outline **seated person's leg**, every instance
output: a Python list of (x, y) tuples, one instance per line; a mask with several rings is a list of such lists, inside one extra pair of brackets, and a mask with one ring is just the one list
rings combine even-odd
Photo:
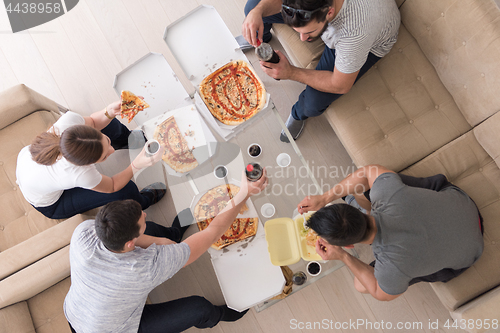
[(214, 327), (220, 321), (236, 321), (244, 315), (246, 311), (240, 313), (230, 309), (225, 306), (215, 306), (203, 297), (197, 296), (192, 296), (163, 303), (155, 304), (146, 304), (141, 319), (138, 333), (154, 333), (159, 332), (163, 333), (176, 332), (180, 332), (192, 327), (201, 328), (199, 329)]
[[(150, 221), (146, 221), (146, 227), (145, 234), (150, 236), (161, 237), (167, 238), (175, 242), (179, 243), (182, 239), (183, 235), (190, 225), (194, 218), (190, 210), (191, 209), (183, 209), (175, 218), (173, 223), (171, 227), (165, 227), (159, 224)], [(186, 225), (182, 228), (181, 225)]]

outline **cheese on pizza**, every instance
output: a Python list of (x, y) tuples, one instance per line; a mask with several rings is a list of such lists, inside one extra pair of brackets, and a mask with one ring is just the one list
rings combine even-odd
[(146, 102), (131, 92), (129, 91), (121, 91), (121, 117), (122, 119), (126, 117), (129, 124), (133, 118), (137, 115), (137, 113), (144, 110), (144, 108), (148, 108), (150, 106)]
[(187, 172), (192, 170), (198, 166), (198, 162), (195, 158), (179, 128), (175, 120), (174, 115), (157, 126), (153, 137), (165, 148), (162, 159), (174, 170), (181, 173)]
[(251, 67), (247, 62), (240, 60), (230, 62), (209, 75), (200, 83), (200, 94), (212, 115), (218, 120), (224, 124), (229, 125), (237, 125), (249, 119), (257, 114), (266, 105), (266, 91), (263, 84)]
[[(231, 184), (226, 185), (221, 185), (210, 190), (202, 196), (196, 205), (194, 211), (194, 216), (198, 224), (199, 230), (205, 230), (208, 226), (219, 213), (222, 210), (226, 207), (228, 203), (239, 191), (239, 187)], [(212, 244), (212, 247), (216, 249), (221, 249), (227, 246), (255, 235), (257, 230), (258, 218), (236, 218), (235, 220), (229, 228), (216, 243)], [(248, 210), (246, 203), (241, 209), (240, 214)]]

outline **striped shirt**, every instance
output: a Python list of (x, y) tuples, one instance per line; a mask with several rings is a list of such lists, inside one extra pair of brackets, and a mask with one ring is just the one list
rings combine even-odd
[(379, 57), (385, 56), (391, 49), (397, 39), (400, 23), (400, 13), (394, 0), (344, 0), (342, 7), (337, 15), (331, 22), (321, 37), (328, 47), (335, 50), (336, 55), (335, 66), (341, 72), (347, 74), (356, 72), (362, 68), (370, 52)]

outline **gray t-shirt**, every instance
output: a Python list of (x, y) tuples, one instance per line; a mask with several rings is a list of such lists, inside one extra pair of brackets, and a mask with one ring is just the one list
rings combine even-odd
[(137, 333), (143, 309), (149, 292), (157, 286), (171, 277), (185, 265), (190, 255), (190, 248), (186, 243), (158, 246), (154, 244), (146, 249), (137, 247), (134, 251), (123, 253), (114, 253), (105, 248), (97, 236), (95, 231), (94, 220), (87, 220), (79, 225), (75, 230), (72, 237), (70, 246), (71, 286), (64, 303), (64, 311), (67, 319), (78, 333), (88, 333), (129, 332)]
[(378, 231), (371, 247), (376, 259), (375, 276), (382, 290), (388, 294), (395, 295), (403, 293), (408, 287), (409, 281), (413, 278), (429, 275), (445, 268), (458, 269), (470, 267), (481, 255), (483, 250), (483, 239), (479, 226), (479, 218), (476, 206), (466, 193), (454, 186), (447, 187), (439, 192), (421, 188), (410, 187), (403, 184), (400, 177), (394, 173), (385, 173), (376, 178), (370, 193), (372, 204), (371, 214), (375, 219)]
[(321, 38), (329, 48), (334, 49), (336, 53), (335, 60), (335, 65), (340, 72), (347, 74), (356, 72), (362, 68), (370, 52), (379, 57), (385, 56), (391, 49), (397, 39), (400, 23), (400, 13), (394, 0), (344, 0), (342, 7), (336, 17), (330, 22), (328, 27), (322, 35)]

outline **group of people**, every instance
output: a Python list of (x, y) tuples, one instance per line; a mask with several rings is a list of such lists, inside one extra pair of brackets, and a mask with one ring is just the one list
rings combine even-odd
[[(159, 161), (164, 150), (152, 156), (146, 155), (144, 149), (127, 168), (112, 177), (100, 174), (95, 165), (106, 160), (116, 149), (139, 148), (145, 142), (141, 131), (131, 131), (115, 118), (120, 112), (119, 100), (87, 118), (68, 111), (46, 132), (39, 135), (19, 153), (16, 174), (18, 183), (25, 198), (36, 209), (48, 218), (63, 219), (102, 206), (95, 219), (83, 222), (75, 229), (70, 246), (71, 286), (64, 303), (64, 311), (72, 332), (180, 332), (191, 327), (204, 328), (216, 326), (219, 321), (236, 321), (244, 315), (227, 307), (214, 305), (203, 297), (193, 296), (156, 304), (145, 304), (149, 292), (198, 258), (226, 231), (250, 196), (260, 193), (268, 185), (266, 176), (255, 182), (249, 182), (243, 173), (240, 191), (206, 229), (182, 240), (186, 227), (181, 227), (180, 219), (194, 220), (189, 210), (180, 212), (169, 228), (146, 220), (144, 210), (161, 199), (167, 191), (164, 183), (154, 183), (140, 191), (132, 180), (134, 173)], [(480, 257), (483, 249), (483, 224), (478, 209), (468, 195), (441, 175), (425, 178), (416, 178), (398, 174), (377, 164), (358, 169), (325, 194), (305, 197), (298, 205), (299, 212), (316, 211), (306, 223), (319, 235), (315, 250), (325, 260), (341, 260), (354, 274), (354, 286), (359, 292), (371, 294), (377, 300), (388, 301), (400, 296), (411, 285), (418, 282), (448, 281), (462, 273)], [(363, 74), (391, 49), (397, 38), (401, 15), (393, 0), (249, 0), (245, 9), (246, 18), (241, 29), (249, 47), (272, 39), (270, 30), (273, 23), (286, 23), (299, 33), (302, 41), (307, 42), (322, 38), (326, 45), (317, 69), (309, 70), (292, 66), (280, 51), (278, 64), (260, 62), (264, 72), (274, 78), (296, 80), (307, 85), (292, 109), (286, 124), (294, 139), (298, 138), (308, 117), (318, 116), (337, 98), (348, 91)], [(358, 243), (371, 244), (376, 259), (370, 264), (364, 263), (344, 250)], [(342, 197), (347, 203), (329, 204)], [(288, 141), (283, 132), (280, 140)]]

